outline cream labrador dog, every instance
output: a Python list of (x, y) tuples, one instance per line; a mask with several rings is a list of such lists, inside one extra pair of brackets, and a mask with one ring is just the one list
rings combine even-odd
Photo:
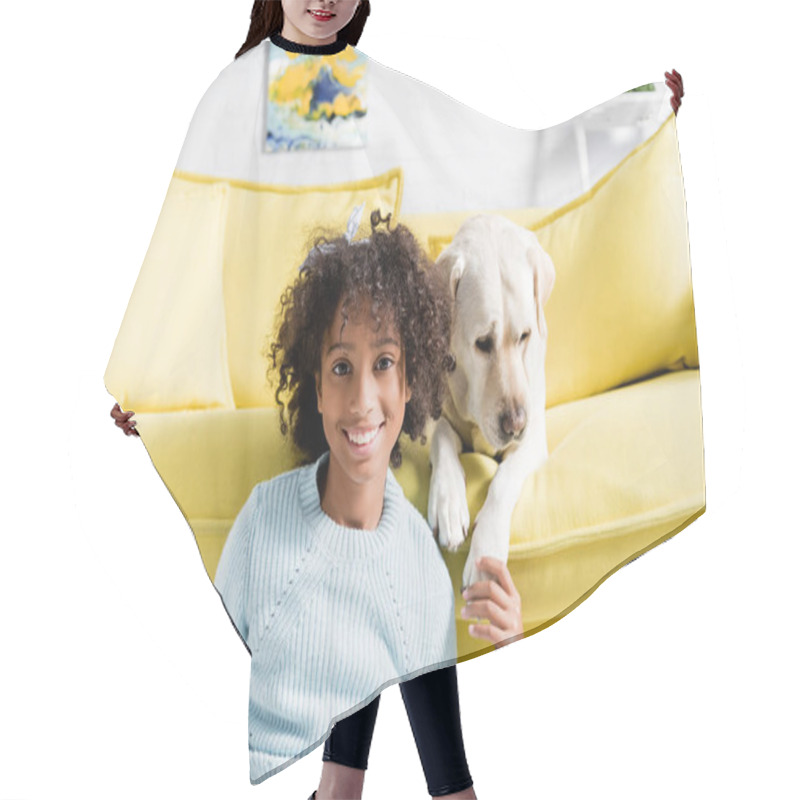
[(463, 450), (485, 453), (500, 461), (485, 502), (476, 518), (470, 548), (463, 575), (464, 587), (489, 577), (475, 568), (476, 559), (488, 555), (508, 562), (511, 517), (526, 478), (544, 463), (548, 455), (545, 426), (545, 358), (547, 331), (543, 309), (555, 282), (554, 265), (534, 234), (499, 215), (479, 215), (466, 220), (433, 267), (438, 279), (449, 288), (453, 306), (451, 349), (456, 361), (455, 370), (448, 375), (448, 392), (441, 415), (432, 428), (430, 452), (432, 471), (427, 518), (441, 545), (454, 551), (466, 538), (470, 523), (464, 472), (458, 457)]

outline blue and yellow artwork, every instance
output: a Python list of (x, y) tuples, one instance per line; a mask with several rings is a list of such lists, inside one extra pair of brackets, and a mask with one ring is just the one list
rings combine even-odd
[(366, 101), (366, 57), (349, 46), (339, 53), (323, 57), (285, 51), (278, 47), (270, 47), (266, 150), (271, 151), (362, 147), (365, 143), (367, 106)]

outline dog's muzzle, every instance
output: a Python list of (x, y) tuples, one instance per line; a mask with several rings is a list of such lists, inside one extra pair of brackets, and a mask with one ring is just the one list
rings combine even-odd
[(499, 416), (500, 428), (503, 433), (508, 439), (521, 437), (524, 431), (527, 421), (527, 416), (524, 407), (520, 406), (515, 406), (511, 409), (506, 411)]

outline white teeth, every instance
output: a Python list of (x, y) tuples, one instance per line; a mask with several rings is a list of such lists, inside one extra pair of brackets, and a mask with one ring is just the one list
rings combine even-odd
[(378, 426), (371, 431), (362, 434), (346, 432), (349, 439), (351, 442), (361, 445), (366, 444), (372, 441), (375, 437), (379, 429)]

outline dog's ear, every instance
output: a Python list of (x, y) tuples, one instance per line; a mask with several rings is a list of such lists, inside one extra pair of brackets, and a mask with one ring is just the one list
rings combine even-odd
[(552, 291), (555, 280), (555, 269), (551, 258), (544, 250), (536, 239), (528, 249), (527, 256), (533, 270), (534, 288), (534, 297), (536, 305), (537, 327), (542, 338), (547, 338), (547, 329), (544, 313), (544, 306)]
[(453, 301), (455, 301), (458, 285), (464, 271), (465, 263), (463, 256), (459, 253), (455, 252), (448, 248), (441, 253), (435, 264), (435, 268), (443, 286), (449, 287), (450, 296)]

